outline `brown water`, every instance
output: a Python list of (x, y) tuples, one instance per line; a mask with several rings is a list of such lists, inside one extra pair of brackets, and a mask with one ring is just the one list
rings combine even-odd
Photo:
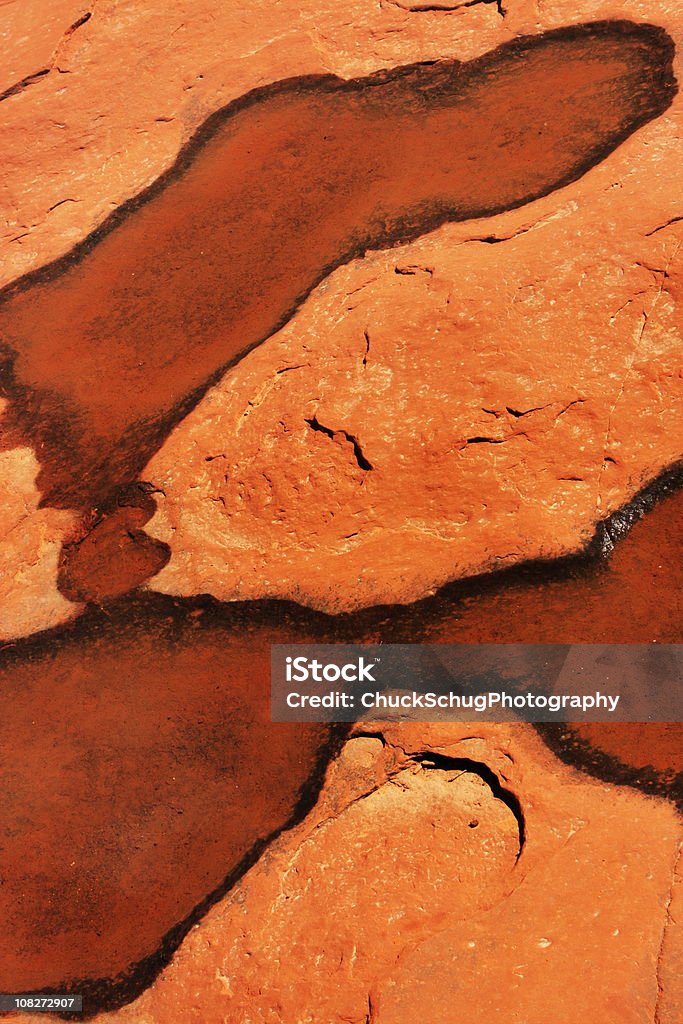
[(677, 89), (671, 67), (673, 44), (663, 29), (626, 22), (607, 22), (559, 30), (514, 41), (465, 65), (454, 61), (411, 66), (346, 83), (329, 75), (288, 81), (257, 91), (211, 118), (168, 173), (146, 194), (119, 210), (107, 224), (66, 258), (10, 287), (0, 308), (0, 335), (13, 371), (7, 385), (18, 432), (40, 448), (42, 469), (39, 482), (45, 504), (87, 507), (101, 504), (112, 491), (133, 481), (161, 441), (221, 371), (274, 332), (328, 271), (370, 248), (383, 248), (418, 236), (445, 221), (485, 216), (521, 205), (577, 179), (639, 127), (665, 111)]
[(213, 893), (220, 892), (252, 862), (270, 838), (311, 804), (334, 742), (329, 725), (272, 724), (269, 709), (269, 643), (292, 638), (293, 629), (240, 609), (223, 618), (167, 601), (144, 601), (80, 620), (75, 630), (30, 641), (2, 666), (3, 740), (0, 756), (1, 819), (0, 824), (0, 914), (4, 937), (0, 947), (0, 992), (31, 990), (75, 979), (114, 978), (156, 951), (167, 933)]

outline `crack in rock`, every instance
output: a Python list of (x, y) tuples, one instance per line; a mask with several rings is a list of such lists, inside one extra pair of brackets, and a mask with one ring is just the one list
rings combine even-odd
[(503, 4), (502, 0), (466, 0), (438, 3), (405, 3), (400, 0), (381, 0), (380, 7), (393, 7), (408, 13), (436, 13), (448, 15), (469, 8), (480, 6), (494, 6), (501, 18), (505, 19), (507, 11)]
[(65, 73), (56, 65), (60, 51), (64, 45), (80, 27), (87, 23), (93, 17), (93, 10), (87, 12), (78, 19), (66, 30), (55, 49), (48, 67), (41, 69), (26, 76), (6, 89), (0, 96), (0, 102), (19, 94), (29, 87), (56, 70), (60, 73)]
[(358, 440), (356, 436), (344, 430), (334, 430), (321, 424), (317, 417), (313, 416), (312, 418), (306, 418), (305, 422), (310, 426), (312, 430), (323, 434), (334, 440), (340, 437), (344, 439), (352, 445), (354, 457), (359, 467), (365, 471), (371, 471), (374, 467), (365, 456)]

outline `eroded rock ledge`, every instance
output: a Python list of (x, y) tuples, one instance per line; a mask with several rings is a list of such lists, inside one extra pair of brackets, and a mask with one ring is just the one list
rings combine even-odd
[(613, 1019), (615, 1005), (624, 1021), (675, 1024), (681, 981), (675, 970), (681, 939), (673, 910), (681, 822), (671, 805), (622, 788), (596, 783), (559, 764), (527, 726), (400, 724), (381, 728), (362, 722), (330, 769), (318, 803), (299, 826), (283, 834), (219, 905), (188, 936), (169, 966), (135, 1003), (98, 1020), (166, 1024), (180, 1019), (210, 1024), (247, 1018), (259, 1024), (340, 1021), (402, 1024), (419, 1014), (446, 1024), (460, 1020), (463, 1004), (473, 1024), (506, 1018), (512, 1008), (530, 1024), (545, 1024), (559, 992), (572, 992), (556, 1011), (563, 1024)]
[[(210, 593), (222, 600), (283, 596), (333, 613), (378, 603), (412, 602), (451, 580), (537, 558), (551, 559), (584, 549), (601, 523), (680, 456), (683, 416), (681, 392), (680, 228), (657, 214), (658, 204), (669, 204), (679, 160), (660, 121), (649, 136), (633, 140), (581, 182), (542, 202), (534, 220), (511, 214), (477, 232), (448, 227), (400, 253), (376, 254), (331, 276), (289, 326), (235, 367), (182, 423), (143, 472), (156, 490), (158, 512), (146, 529), (171, 547), (170, 563), (148, 585), (168, 594)], [(659, 152), (655, 178), (643, 168)]]

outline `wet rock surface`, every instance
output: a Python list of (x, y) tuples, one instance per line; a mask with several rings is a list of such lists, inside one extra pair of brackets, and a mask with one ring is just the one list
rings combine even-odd
[[(425, 736), (442, 735), (444, 747), (422, 740), (417, 725), (390, 726), (392, 755), (387, 762), (385, 745), (373, 734), (349, 745), (339, 763), (333, 759), (342, 736), (325, 726), (279, 725), (269, 721), (270, 643), (427, 639), (427, 625), (383, 618), (336, 620), (275, 603), (220, 604), (148, 595), (112, 603), (106, 611), (88, 613), (70, 626), (11, 646), (0, 654), (5, 731), (0, 760), (0, 787), (3, 793), (0, 906), (11, 938), (0, 954), (0, 985), (6, 990), (68, 989), (84, 992), (89, 1010), (114, 1008), (136, 998), (167, 965), (188, 932), (221, 899), (240, 901), (238, 880), (261, 857), (271, 879), (271, 847), (281, 830), (290, 830), (310, 808), (326, 837), (309, 862), (307, 838), (300, 868), (285, 871), (294, 888), (284, 901), (296, 917), (300, 901), (319, 888), (330, 905), (335, 891), (349, 918), (342, 934), (366, 933), (369, 892), (387, 920), (397, 914), (408, 922), (396, 939), (395, 953), (470, 906), (506, 900), (533, 830), (527, 808), (545, 774), (559, 773), (554, 795), (578, 785), (576, 815), (593, 792), (603, 801), (623, 782), (637, 788), (623, 798), (640, 822), (657, 806), (672, 824), (672, 804), (649, 802), (646, 794), (680, 799), (680, 727), (641, 726), (619, 733), (611, 725), (569, 727), (584, 740), (578, 745), (542, 726), (539, 733), (563, 759), (597, 775), (607, 785), (583, 782), (534, 738), (531, 727), (485, 726), (485, 736), (509, 752), (492, 759), (490, 747), (459, 740), (480, 735), (480, 724), (424, 726)], [(314, 803), (325, 775), (348, 770), (367, 797), (346, 820), (344, 787), (328, 802)], [(354, 1003), (368, 980), (366, 972), (329, 988), (324, 1005)], [(322, 957), (329, 939), (303, 916), (299, 924)], [(288, 982), (291, 1014), (302, 976), (294, 972)], [(530, 741), (517, 755), (504, 744), (518, 735)], [(513, 763), (529, 783), (531, 795), (514, 783)], [(322, 1000), (329, 974), (322, 969), (315, 982)], [(285, 884), (278, 866), (272, 868), (272, 884)], [(481, 669), (495, 670), (490, 648)], [(321, 875), (314, 886), (309, 875), (315, 862)], [(557, 822), (570, 812), (560, 799)], [(654, 833), (646, 841), (661, 846), (664, 840)], [(130, 908), (145, 905), (142, 920)], [(299, 857), (296, 836), (289, 853)], [(537, 754), (544, 767), (537, 779)], [(70, 835), (66, 858), (63, 836)], [(621, 830), (612, 815), (610, 829)]]
[(95, 503), (109, 496), (112, 481), (127, 485), (178, 419), (223, 369), (270, 336), (331, 270), (370, 249), (383, 249), (423, 234), (448, 220), (468, 220), (525, 204), (582, 176), (637, 130), (666, 111), (677, 91), (672, 69), (673, 43), (662, 28), (608, 21), (517, 40), (475, 61), (418, 65), (348, 82), (328, 77), (287, 80), (252, 94), (209, 119), (181, 154), (175, 168), (128, 207), (123, 207), (67, 259), (13, 285), (0, 304), (0, 335), (13, 361), (14, 397), (9, 411), (42, 449), (43, 465), (38, 483), (47, 503), (61, 507)]
[(146, 487), (139, 485), (125, 489), (101, 512), (90, 517), (91, 521), (84, 524), (77, 538), (63, 546), (57, 580), (60, 592), (75, 603), (84, 602), (99, 604), (112, 600), (133, 590), (162, 568), (168, 562), (169, 554), (167, 545), (150, 537), (143, 528), (154, 513), (156, 503)]
[(79, 630), (3, 654), (1, 668), (4, 732), (0, 758), (3, 811), (0, 827), (0, 913), (8, 939), (0, 949), (0, 989), (5, 992), (34, 990), (82, 980), (87, 994), (135, 985), (145, 959), (176, 946), (191, 924), (254, 860), (270, 840), (314, 800), (320, 773), (334, 745), (334, 730), (324, 725), (272, 724), (269, 713), (269, 643), (292, 633), (273, 624), (254, 625), (244, 613), (226, 629), (196, 609), (179, 610), (169, 605), (161, 608), (129, 607), (126, 615), (82, 618)]
[[(148, 585), (168, 593), (208, 592), (227, 600), (264, 596), (288, 597), (333, 613), (365, 605), (416, 600), (451, 580), (526, 561), (562, 557), (589, 545), (599, 524), (680, 456), (679, 384), (680, 334), (664, 292), (652, 308), (637, 305), (650, 291), (638, 262), (663, 263), (635, 245), (626, 270), (616, 267), (604, 223), (623, 236), (619, 214), (608, 211), (609, 182), (594, 207), (577, 197), (563, 215), (497, 245), (460, 237), (423, 242), (419, 253), (372, 257), (362, 283), (349, 271), (335, 274), (319, 297), (324, 311), (310, 303), (289, 327), (244, 360), (179, 426), (144, 472), (162, 493), (148, 532), (171, 545), (171, 561)], [(590, 248), (590, 235), (579, 223), (584, 216), (599, 227), (589, 275), (579, 268), (576, 231)], [(611, 311), (611, 280), (620, 294)], [(422, 345), (429, 349), (424, 361), (416, 356)]]

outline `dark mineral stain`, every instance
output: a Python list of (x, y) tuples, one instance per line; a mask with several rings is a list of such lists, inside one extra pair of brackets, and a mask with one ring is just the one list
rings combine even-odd
[(537, 726), (537, 730), (551, 749), (564, 761), (610, 783), (631, 785), (651, 794), (671, 797), (683, 813), (683, 723), (644, 723), (583, 723), (572, 725), (548, 723)]
[[(651, 487), (642, 492), (626, 510), (618, 513), (601, 527), (593, 550), (579, 556), (548, 562), (537, 562), (446, 586), (434, 597), (412, 606), (408, 614), (422, 621), (425, 642), (434, 643), (679, 643), (683, 641), (681, 598), (683, 591), (683, 469), (664, 476)], [(608, 559), (596, 556), (606, 541), (622, 532)], [(401, 609), (394, 610), (397, 621), (401, 621)]]
[[(603, 526), (603, 542), (630, 527), (630, 532), (618, 541), (608, 560), (580, 556), (546, 565), (539, 563), (446, 587), (435, 597), (410, 610), (421, 622), (420, 640), (425, 643), (674, 644), (683, 642), (683, 618), (680, 599), (683, 592), (683, 496), (680, 473), (673, 474), (639, 497), (631, 508)], [(562, 759), (608, 782), (633, 785), (651, 794), (671, 796), (683, 810), (683, 723), (576, 723), (537, 726), (542, 737)]]
[(11, 444), (22, 435), (40, 451), (43, 503), (87, 509), (102, 504), (116, 488), (131, 483), (170, 430), (223, 371), (286, 322), (315, 285), (334, 268), (371, 249), (403, 243), (447, 221), (482, 217), (517, 207), (579, 178), (637, 129), (667, 109), (677, 89), (672, 70), (673, 44), (665, 31), (654, 26), (614, 21), (581, 25), (515, 40), (467, 64), (450, 61), (409, 66), (348, 82), (328, 75), (289, 80), (258, 90), (212, 116), (183, 151), (173, 169), (119, 211), (68, 256), (8, 287), (0, 306), (0, 333), (6, 357), (7, 392), (12, 400)]

